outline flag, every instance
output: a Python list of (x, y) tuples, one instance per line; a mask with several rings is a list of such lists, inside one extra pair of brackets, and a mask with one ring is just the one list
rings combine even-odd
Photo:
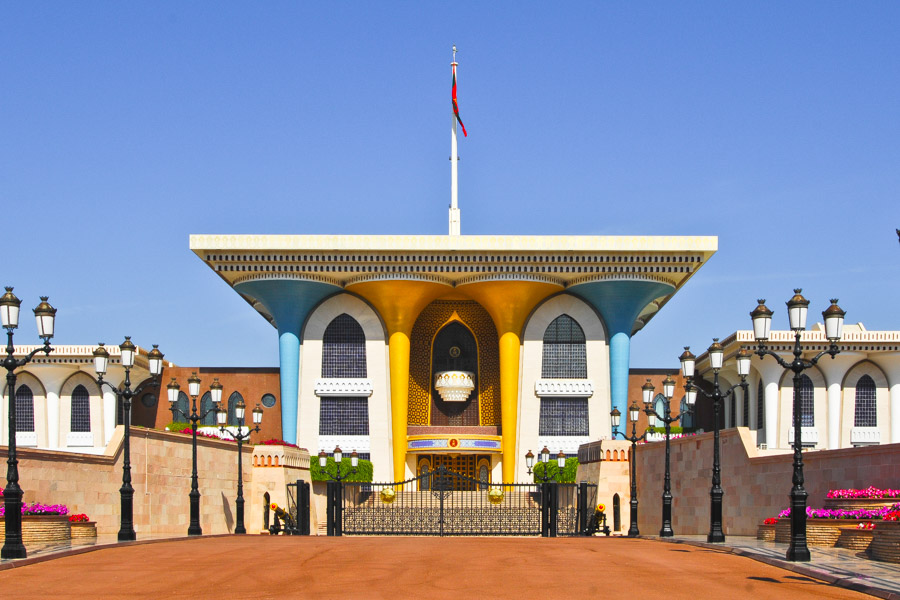
[(456, 66), (453, 67), (452, 86), (452, 106), (454, 114), (460, 126), (465, 137), (467, 137), (466, 129), (463, 123), (460, 118), (459, 114), (457, 98), (456, 69)]

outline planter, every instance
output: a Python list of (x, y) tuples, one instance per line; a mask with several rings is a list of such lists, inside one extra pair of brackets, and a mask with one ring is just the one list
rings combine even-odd
[[(849, 519), (825, 519), (807, 518), (807, 545), (834, 547), (841, 534), (842, 529), (849, 528), (856, 528), (861, 521)], [(790, 543), (790, 537), (791, 521), (789, 517), (779, 519), (775, 527), (775, 543)]]
[(774, 524), (766, 525), (768, 524), (760, 524), (758, 527), (756, 539), (761, 540), (768, 541), (772, 542), (775, 541), (776, 529), (776, 525)]
[(71, 532), (71, 540), (76, 541), (84, 540), (86, 541), (95, 540), (97, 536), (96, 522), (70, 522)]
[(900, 563), (900, 522), (893, 521), (878, 522), (874, 531), (874, 536), (869, 547), (869, 553), (871, 558), (876, 560), (895, 563)]
[[(866, 530), (850, 528), (842, 528), (838, 539), (835, 546), (855, 550), (867, 550), (872, 542), (875, 531), (874, 529)], [(877, 527), (881, 527), (880, 523)]]
[(863, 509), (868, 510), (875, 510), (884, 507), (888, 507), (896, 504), (900, 504), (900, 499), (894, 498), (854, 498), (850, 499), (840, 498), (825, 498), (824, 508), (829, 509), (837, 509), (850, 511)]
[[(71, 538), (71, 527), (67, 515), (22, 515), (22, 529), (23, 543), (26, 547), (30, 545), (45, 545), (69, 542)], [(5, 537), (5, 520), (0, 518), (0, 538)]]

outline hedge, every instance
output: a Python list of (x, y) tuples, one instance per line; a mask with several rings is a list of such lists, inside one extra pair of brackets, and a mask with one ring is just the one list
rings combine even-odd
[[(340, 466), (340, 472), (342, 476), (347, 475), (344, 481), (357, 482), (371, 482), (373, 479), (373, 466), (370, 460), (359, 459), (357, 473), (350, 473), (352, 469), (349, 454), (344, 454)], [(314, 455), (310, 457), (310, 468), (312, 481), (327, 481), (332, 478), (324, 472), (334, 475), (337, 471), (337, 465), (334, 461), (332, 456), (327, 456), (327, 463), (324, 470), (319, 464), (318, 456)]]
[[(577, 457), (571, 457), (566, 459), (565, 466), (560, 477), (559, 470), (556, 459), (552, 458), (547, 464), (548, 471), (547, 472), (554, 480), (560, 483), (574, 483), (576, 478), (576, 473), (579, 463)], [(538, 461), (533, 469), (534, 481), (540, 483), (544, 473), (544, 463)]]

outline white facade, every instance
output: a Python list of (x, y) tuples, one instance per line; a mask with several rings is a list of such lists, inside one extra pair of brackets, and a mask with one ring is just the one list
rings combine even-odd
[[(840, 351), (834, 358), (824, 355), (814, 367), (805, 370), (806, 424), (801, 426), (801, 440), (804, 446), (817, 449), (835, 449), (864, 445), (900, 442), (900, 331), (867, 331), (862, 323), (844, 326), (843, 335), (838, 344)], [(744, 426), (757, 431), (757, 443), (770, 449), (788, 449), (793, 442), (793, 372), (782, 368), (771, 355), (764, 358), (754, 355), (748, 379), (749, 393), (746, 399), (738, 389), (733, 414), (730, 401), (725, 403), (725, 427)], [(726, 351), (726, 362), (719, 376), (723, 385), (739, 383), (733, 358), (741, 347), (754, 351), (756, 346), (752, 331), (738, 331), (721, 341)], [(823, 325), (817, 324), (801, 334), (802, 358), (809, 359), (828, 348)], [(793, 359), (794, 333), (789, 331), (772, 331), (767, 347), (788, 362)], [(705, 352), (698, 359), (696, 371), (708, 381), (713, 377)]]

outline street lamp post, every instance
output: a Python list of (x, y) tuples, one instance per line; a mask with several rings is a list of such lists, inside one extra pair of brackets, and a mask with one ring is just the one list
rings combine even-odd
[(718, 338), (714, 338), (713, 343), (708, 349), (709, 361), (714, 373), (713, 392), (709, 394), (693, 383), (696, 359), (687, 346), (679, 359), (682, 366), (682, 373), (686, 381), (686, 402), (690, 405), (694, 405), (698, 393), (713, 400), (714, 410), (714, 436), (712, 482), (710, 493), (710, 530), (707, 537), (708, 543), (720, 543), (726, 541), (722, 525), (723, 505), (722, 503), (724, 492), (721, 486), (719, 416), (722, 405), (726, 399), (733, 395), (739, 386), (743, 389), (744, 398), (747, 399), (747, 387), (746, 378), (749, 373), (751, 353), (744, 348), (739, 351), (736, 358), (738, 374), (742, 381), (723, 392), (720, 387), (719, 374), (724, 362), (724, 347), (719, 343)]
[(675, 391), (675, 382), (669, 374), (663, 382), (664, 414), (660, 416), (652, 405), (655, 388), (649, 380), (642, 387), (643, 400), (647, 411), (664, 424), (665, 430), (665, 457), (664, 488), (662, 498), (662, 524), (659, 537), (673, 537), (674, 533), (671, 523), (672, 516), (672, 502), (670, 468), (670, 434), (671, 424), (680, 420), (683, 415), (689, 413), (690, 409), (675, 417), (671, 416), (670, 404)]
[(175, 378), (167, 385), (167, 392), (173, 416), (177, 413), (190, 420), (192, 427), (192, 465), (191, 490), (189, 494), (190, 520), (188, 531), (188, 536), (197, 536), (202, 535), (202, 529), (200, 523), (200, 494), (198, 484), (197, 455), (197, 423), (215, 410), (221, 400), (223, 387), (216, 377), (210, 387), (210, 391), (213, 407), (199, 415), (197, 411), (197, 398), (200, 392), (200, 379), (194, 371), (188, 379), (188, 388), (192, 401), (192, 409), (190, 415), (177, 408), (177, 403), (180, 387)]
[(632, 403), (628, 410), (629, 421), (632, 423), (632, 432), (630, 436), (618, 431), (621, 415), (620, 411), (615, 407), (611, 412), (612, 437), (615, 438), (618, 434), (624, 439), (631, 442), (631, 448), (630, 461), (631, 465), (630, 488), (630, 523), (629, 530), (627, 534), (628, 537), (636, 537), (640, 535), (638, 525), (638, 503), (636, 481), (636, 443), (645, 439), (650, 429), (647, 430), (639, 436), (636, 433), (636, 425), (639, 415), (640, 410), (636, 403)]
[(823, 313), (826, 337), (829, 342), (829, 348), (820, 352), (812, 359), (801, 359), (801, 334), (805, 329), (809, 301), (801, 295), (802, 289), (794, 289), (795, 294), (787, 303), (790, 327), (794, 334), (793, 360), (788, 362), (766, 347), (771, 328), (772, 311), (766, 307), (764, 299), (758, 300), (758, 306), (750, 313), (757, 343), (756, 354), (763, 358), (767, 355), (773, 356), (780, 366), (793, 372), (793, 467), (790, 516), (791, 520), (791, 540), (785, 559), (792, 561), (810, 561), (810, 556), (806, 536), (806, 503), (808, 495), (804, 488), (802, 449), (802, 410), (800, 393), (801, 375), (804, 370), (811, 368), (827, 353), (833, 358), (840, 352), (837, 343), (841, 337), (845, 312), (837, 305), (837, 299), (831, 299), (831, 304)]
[(263, 409), (258, 405), (251, 411), (254, 428), (249, 428), (245, 434), (242, 430), (245, 414), (245, 404), (241, 398), (235, 406), (235, 415), (237, 422), (237, 432), (233, 432), (225, 427), (228, 412), (222, 410), (221, 404), (216, 405), (215, 412), (220, 431), (226, 433), (238, 442), (238, 482), (237, 489), (235, 534), (246, 534), (244, 523), (244, 504), (242, 480), (242, 446), (243, 440), (248, 439), (253, 432), (259, 432)]
[(131, 341), (129, 336), (125, 336), (124, 342), (120, 345), (121, 363), (125, 371), (125, 379), (121, 390), (103, 379), (108, 367), (109, 353), (101, 342), (93, 353), (94, 367), (97, 374), (96, 382), (101, 391), (104, 385), (117, 396), (117, 403), (122, 402), (124, 431), (123, 450), (123, 482), (120, 491), (120, 503), (121, 507), (120, 528), (117, 538), (119, 542), (136, 540), (136, 534), (133, 523), (133, 501), (134, 491), (131, 481), (130, 446), (130, 427), (132, 399), (138, 396), (146, 389), (160, 385), (158, 379), (163, 367), (163, 355), (155, 343), (148, 355), (149, 371), (153, 377), (133, 390), (131, 388), (130, 373), (135, 361), (136, 347)]
[(323, 450), (318, 454), (319, 464), (323, 472), (327, 476), (334, 481), (340, 482), (357, 472), (358, 462), (358, 454), (355, 449), (351, 454), (351, 470), (345, 474), (341, 474), (341, 465), (343, 454), (339, 446), (333, 450), (334, 461), (336, 464), (335, 474), (332, 474), (327, 471), (327, 453)]
[(22, 538), (22, 502), (23, 492), (19, 484), (16, 438), (16, 415), (15, 386), (17, 378), (15, 369), (28, 364), (38, 352), (44, 352), (46, 356), (53, 351), (50, 341), (54, 334), (54, 323), (56, 310), (47, 302), (48, 297), (42, 295), (40, 304), (33, 310), (35, 315), (39, 337), (44, 341), (43, 346), (34, 350), (21, 359), (14, 359), (13, 331), (18, 327), (19, 309), (21, 302), (12, 292), (13, 287), (6, 287), (6, 292), (0, 299), (0, 320), (7, 331), (6, 357), (2, 361), (2, 366), (7, 369), (8, 407), (8, 458), (7, 483), (4, 490), (5, 530), (4, 544), (0, 553), (0, 558), (6, 559), (27, 558), (27, 553)]

